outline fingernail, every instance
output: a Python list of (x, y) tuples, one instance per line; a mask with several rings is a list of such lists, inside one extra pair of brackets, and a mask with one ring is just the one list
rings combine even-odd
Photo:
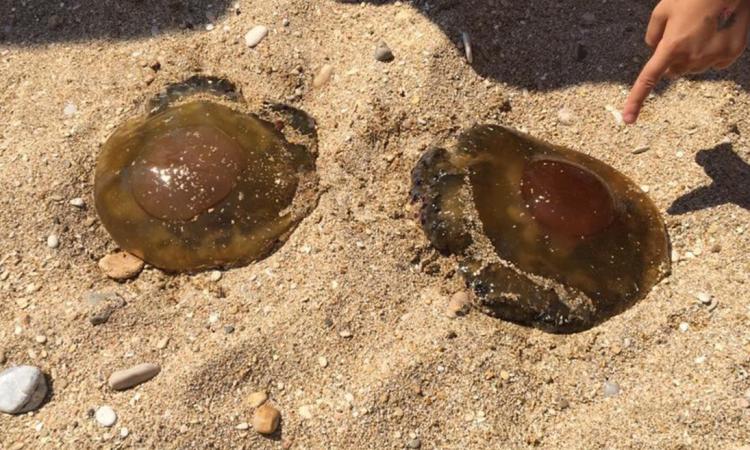
[(623, 114), (623, 119), (625, 123), (630, 124), (634, 123), (636, 121), (636, 117), (635, 114), (628, 112)]

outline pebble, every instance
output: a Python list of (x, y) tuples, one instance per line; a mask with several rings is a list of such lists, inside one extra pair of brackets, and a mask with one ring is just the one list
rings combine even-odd
[(8, 368), (0, 373), (0, 412), (11, 414), (19, 414), (37, 409), (43, 401), (48, 391), (47, 383), (43, 373), (38, 367), (21, 365)]
[(55, 234), (52, 234), (47, 237), (47, 246), (50, 248), (55, 249), (59, 247), (60, 243), (59, 237)]
[(347, 339), (347, 338), (351, 338), (353, 335), (351, 331), (349, 330), (343, 330), (339, 332), (340, 337)]
[(213, 271), (212, 271), (209, 277), (210, 281), (215, 282), (216, 282), (220, 281), (223, 275), (221, 271), (215, 270)]
[(612, 397), (617, 396), (620, 392), (620, 387), (617, 383), (609, 381), (605, 381), (604, 385), (603, 386), (603, 392), (605, 397)]
[(165, 349), (167, 346), (169, 342), (169, 337), (164, 337), (157, 342), (157, 348), (160, 349)]
[(700, 292), (696, 294), (696, 298), (697, 298), (699, 302), (705, 305), (710, 305), (712, 301), (712, 296), (709, 294), (704, 292)]
[(326, 357), (322, 356), (321, 355), (318, 359), (318, 364), (319, 362), (320, 367), (325, 368), (328, 366), (328, 361)]
[(117, 416), (115, 412), (111, 407), (105, 405), (100, 407), (96, 410), (94, 415), (95, 419), (100, 426), (105, 427), (110, 427), (114, 425), (117, 421)]
[(584, 13), (581, 17), (583, 24), (588, 26), (593, 25), (596, 21), (596, 16), (592, 13), (587, 13)]
[(685, 322), (683, 322), (679, 324), (679, 330), (684, 333), (688, 331), (689, 329), (689, 324)]
[(245, 42), (248, 47), (253, 48), (257, 46), (268, 34), (268, 28), (262, 25), (257, 25), (247, 32), (245, 36)]
[(380, 41), (376, 48), (374, 52), (374, 57), (377, 61), (384, 62), (389, 62), (394, 61), (395, 57), (392, 51), (384, 41)]
[(468, 312), (470, 303), (469, 296), (467, 292), (463, 291), (459, 291), (454, 294), (451, 298), (449, 302), (448, 306), (446, 310), (446, 315), (451, 318), (453, 318), (464, 315)]
[(126, 303), (118, 294), (110, 292), (110, 293), (89, 292), (86, 297), (86, 300), (90, 309), (89, 316), (89, 320), (92, 325), (97, 326), (106, 323), (114, 312), (116, 310), (123, 307)]
[(267, 401), (268, 397), (267, 393), (264, 391), (258, 391), (253, 393), (248, 396), (248, 402), (251, 407), (255, 408), (259, 407)]
[(304, 419), (309, 420), (313, 418), (313, 415), (310, 406), (306, 405), (304, 405), (299, 408), (299, 415)]
[(407, 443), (407, 447), (411, 449), (419, 449), (421, 446), (421, 440), (417, 438), (411, 440)]
[(129, 253), (121, 251), (107, 255), (100, 259), (98, 264), (100, 268), (109, 278), (120, 281), (129, 279), (138, 275), (143, 268), (144, 264), (142, 260)]
[(557, 119), (560, 124), (566, 126), (574, 125), (575, 119), (573, 112), (569, 109), (564, 107), (559, 110), (557, 114)]
[(149, 363), (144, 363), (132, 367), (128, 369), (117, 371), (111, 374), (108, 381), (110, 388), (117, 390), (125, 390), (143, 383), (153, 378), (158, 375), (161, 369), (160, 365)]
[(72, 206), (81, 209), (85, 208), (85, 202), (82, 198), (78, 197), (70, 200), (69, 203)]
[(468, 32), (461, 32), (462, 39), (465, 51), (465, 56), (469, 64), (473, 64), (473, 51), (470, 38)]
[(333, 71), (333, 66), (329, 65), (330, 64), (325, 64), (319, 71), (315, 77), (313, 81), (313, 87), (317, 88), (321, 87), (328, 82), (332, 75)]
[(636, 155), (644, 153), (650, 150), (650, 146), (642, 146), (634, 149), (631, 153), (634, 155)]
[(235, 426), (235, 429), (244, 431), (249, 429), (249, 424), (246, 422), (242, 422)]
[(277, 430), (280, 420), (280, 412), (272, 406), (268, 404), (265, 404), (255, 410), (253, 417), (252, 424), (255, 431), (261, 434), (272, 434)]
[(77, 112), (77, 108), (75, 104), (71, 103), (67, 103), (64, 108), (63, 111), (64, 115), (69, 117), (75, 115)]
[(119, 433), (121, 438), (126, 438), (129, 434), (129, 429), (125, 427), (123, 427), (120, 429), (120, 433)]

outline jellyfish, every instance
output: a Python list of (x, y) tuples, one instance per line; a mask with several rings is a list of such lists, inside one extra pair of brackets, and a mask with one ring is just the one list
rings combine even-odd
[(297, 225), (317, 204), (317, 178), (315, 172), (316, 142), (314, 122), (303, 112), (284, 105), (265, 104), (257, 114), (249, 112), (232, 84), (222, 79), (195, 78), (169, 88), (150, 102), (149, 114), (129, 120), (120, 126), (104, 144), (98, 158), (95, 177), (95, 206), (102, 223), (119, 247), (164, 270), (181, 272), (242, 265), (265, 257), (285, 240)]
[(482, 124), (460, 135), (453, 149), (432, 148), (423, 155), (413, 171), (412, 197), (420, 206), (420, 221), (426, 236), (437, 250), (456, 257), (460, 272), (474, 292), (480, 309), (499, 318), (557, 333), (568, 333), (586, 330), (625, 310), (644, 297), (670, 270), (669, 239), (659, 211), (646, 194), (626, 176), (602, 162), (579, 152), (546, 143), (505, 127)]

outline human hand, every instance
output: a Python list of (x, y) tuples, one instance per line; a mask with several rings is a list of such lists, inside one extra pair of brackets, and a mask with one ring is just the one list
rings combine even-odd
[(664, 77), (676, 78), (685, 74), (700, 73), (712, 68), (721, 69), (728, 67), (742, 54), (746, 46), (750, 19), (750, 0), (662, 0), (653, 11), (646, 35), (646, 42), (655, 52), (646, 64), (632, 88), (623, 110), (623, 120), (630, 125), (637, 120), (643, 103), (659, 81)]

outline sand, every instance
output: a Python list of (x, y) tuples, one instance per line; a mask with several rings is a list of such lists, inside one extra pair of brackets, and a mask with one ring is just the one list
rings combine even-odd
[[(301, 449), (420, 448), (742, 448), (749, 443), (750, 305), (748, 301), (750, 191), (747, 59), (729, 72), (665, 84), (649, 102), (638, 126), (622, 127), (609, 110), (623, 105), (628, 85), (649, 53), (641, 42), (651, 2), (437, 0), (408, 3), (269, 0), (226, 2), (65, 1), (0, 1), (0, 338), (1, 365), (39, 365), (52, 379), (53, 397), (34, 414), (0, 417), (0, 448), (297, 448)], [(646, 187), (667, 221), (676, 257), (673, 274), (630, 310), (591, 330), (563, 337), (490, 318), (476, 311), (454, 320), (444, 315), (451, 294), (465, 288), (452, 260), (430, 249), (409, 202), (410, 172), (423, 150), (476, 123), (502, 123), (600, 158)], [(281, 249), (263, 261), (224, 273), (218, 282), (208, 274), (170, 275), (148, 267), (132, 282), (116, 283), (102, 275), (96, 261), (117, 249), (93, 211), (93, 173), (100, 145), (123, 120), (143, 112), (143, 103), (169, 85), (197, 74), (225, 77), (239, 85), (248, 101), (275, 100), (301, 107), (317, 120), (320, 143), (317, 165), (323, 192), (318, 206)], [(281, 430), (267, 438), (241, 425), (253, 422), (249, 394), (264, 389), (282, 416)], [(105, 383), (111, 372), (145, 362), (161, 364), (161, 374), (131, 391), (113, 392)], [(118, 292), (126, 302), (104, 325), (91, 326), (85, 296), (91, 292)], [(91, 416), (94, 408), (109, 404), (119, 416), (114, 428), (101, 428)], [(256, 24), (266, 25), (271, 33), (254, 49), (247, 49), (243, 35)], [(381, 38), (394, 50), (394, 62), (377, 62), (372, 54)], [(314, 76), (327, 63), (334, 68), (329, 81), (313, 89)], [(461, 34), (466, 31), (473, 48), (473, 65), (466, 61)], [(607, 380), (620, 386), (618, 396), (603, 395)], [(49, 234), (60, 236), (56, 250), (47, 246)], [(68, 203), (78, 196), (86, 201), (83, 210)], [(711, 294), (711, 305), (700, 303), (697, 293)], [(561, 108), (567, 108), (565, 126), (557, 121)]]

